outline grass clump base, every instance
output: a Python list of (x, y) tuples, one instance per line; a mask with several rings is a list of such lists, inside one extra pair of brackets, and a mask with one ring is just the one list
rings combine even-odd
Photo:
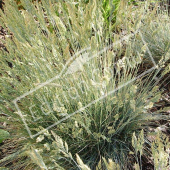
[[(126, 5), (125, 1), (120, 1), (119, 6), (121, 10), (116, 13), (116, 25), (118, 29), (121, 29), (129, 35), (132, 31), (134, 34), (127, 39), (122, 39), (125, 35), (117, 33), (112, 34), (104, 28), (107, 24), (103, 12), (103, 2), (95, 0), (87, 2), (75, 1), (64, 2), (52, 0), (50, 1), (32, 2), (25, 0), (21, 0), (21, 4), (23, 9), (19, 11), (16, 3), (12, 1), (6, 0), (3, 13), (1, 10), (1, 24), (9, 29), (9, 33), (13, 34), (12, 39), (7, 37), (5, 41), (6, 50), (0, 52), (1, 75), (0, 108), (3, 112), (11, 116), (9, 120), (17, 130), (11, 134), (24, 138), (22, 142), (23, 149), (3, 159), (0, 163), (17, 159), (26, 160), (25, 169), (81, 169), (85, 170), (96, 169), (142, 169), (142, 155), (153, 154), (153, 161), (156, 168), (167, 167), (167, 154), (162, 150), (163, 146), (159, 136), (152, 144), (148, 142), (146, 129), (150, 126), (151, 121), (160, 120), (168, 117), (161, 114), (163, 110), (157, 110), (150, 112), (152, 108), (156, 107), (161, 98), (163, 91), (158, 84), (155, 77), (161, 77), (165, 72), (160, 72), (161, 69), (166, 67), (166, 73), (169, 71), (166, 61), (170, 58), (166, 55), (168, 51), (168, 29), (166, 29), (164, 38), (167, 39), (160, 48), (167, 48), (160, 54), (154, 50), (161, 44), (158, 40), (154, 47), (150, 42), (155, 41), (159, 33), (159, 28), (152, 37), (147, 36), (144, 30), (147, 30), (147, 26), (140, 21), (145, 21), (150, 16), (155, 15), (154, 11), (145, 14), (147, 5), (139, 6), (138, 15), (140, 17), (134, 19), (130, 18), (131, 13), (127, 14), (130, 8), (135, 13), (133, 4)], [(148, 46), (156, 62), (156, 67), (149, 72), (145, 72), (141, 69), (146, 60), (149, 64), (149, 69), (153, 66), (153, 62), (149, 58)], [(143, 38), (147, 38), (147, 44), (143, 42), (139, 32), (135, 33), (139, 28), (139, 24), (144, 35)], [(158, 154), (161, 150), (166, 159), (158, 158)], [(149, 29), (155, 28), (153, 22), (148, 21)], [(19, 110), (16, 109), (14, 103), (10, 102), (16, 99)], [(32, 133), (34, 138), (29, 138), (28, 132)], [(166, 56), (164, 62), (161, 58), (162, 54)], [(17, 161), (16, 168), (23, 161)], [(160, 29), (162, 25), (155, 19), (154, 21), (158, 23)], [(29, 129), (24, 129), (23, 121)], [(25, 93), (29, 94), (18, 99), (19, 96), (23, 96)], [(54, 126), (56, 122), (61, 122)]]

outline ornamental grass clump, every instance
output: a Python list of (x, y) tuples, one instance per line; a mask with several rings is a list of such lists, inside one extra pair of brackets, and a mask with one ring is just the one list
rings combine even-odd
[[(118, 169), (128, 169), (132, 168), (133, 164), (129, 164), (130, 158), (129, 153), (133, 147), (131, 143), (134, 132), (138, 134), (140, 130), (148, 126), (150, 121), (161, 119), (163, 118), (156, 112), (151, 113), (150, 109), (160, 100), (162, 92), (154, 79), (159, 72), (159, 69), (151, 70), (140, 75), (138, 73), (140, 66), (143, 61), (142, 55), (146, 52), (145, 44), (141, 47), (137, 48), (138, 52), (132, 61), (133, 51), (131, 48), (131, 40), (137, 38), (132, 34), (128, 40), (117, 34), (113, 34), (113, 45), (106, 36), (105, 24), (102, 11), (102, 2), (96, 0), (86, 3), (76, 2), (72, 0), (68, 2), (51, 0), (38, 2), (31, 2), (27, 0), (21, 0), (21, 5), (25, 8), (19, 12), (15, 2), (7, 0), (0, 18), (2, 25), (8, 28), (8, 33), (12, 32), (13, 38), (6, 37), (5, 44), (7, 50), (1, 51), (1, 74), (0, 109), (10, 116), (9, 120), (17, 130), (12, 134), (20, 138), (24, 138), (22, 141), (23, 148), (12, 156), (1, 161), (0, 164), (10, 166), (8, 163), (16, 159), (25, 159), (24, 168), (27, 169), (103, 169), (116, 167)], [(20, 162), (18, 160), (15, 166), (19, 166)]]
[[(169, 60), (169, 47), (170, 49), (169, 40), (169, 17), (167, 12), (158, 8), (158, 2), (149, 1), (145, 3), (144, 9), (140, 7), (131, 5), (123, 6), (123, 1), (120, 8), (124, 10), (119, 10), (119, 12), (117, 16), (117, 23), (119, 27), (119, 29), (123, 29), (125, 33), (130, 32), (136, 33), (134, 32), (137, 30), (141, 31), (136, 36), (134, 40), (130, 42), (131, 45), (127, 48), (131, 48), (133, 55), (136, 56), (138, 55), (138, 49), (146, 48), (149, 50), (147, 50), (142, 54), (143, 64), (146, 67), (150, 68), (153, 66), (153, 62), (150, 58), (151, 54), (154, 59), (155, 63), (163, 66), (168, 64)], [(154, 3), (153, 8), (149, 6)], [(147, 46), (143, 46), (144, 41)], [(139, 5), (142, 5), (142, 1), (141, 4)]]

